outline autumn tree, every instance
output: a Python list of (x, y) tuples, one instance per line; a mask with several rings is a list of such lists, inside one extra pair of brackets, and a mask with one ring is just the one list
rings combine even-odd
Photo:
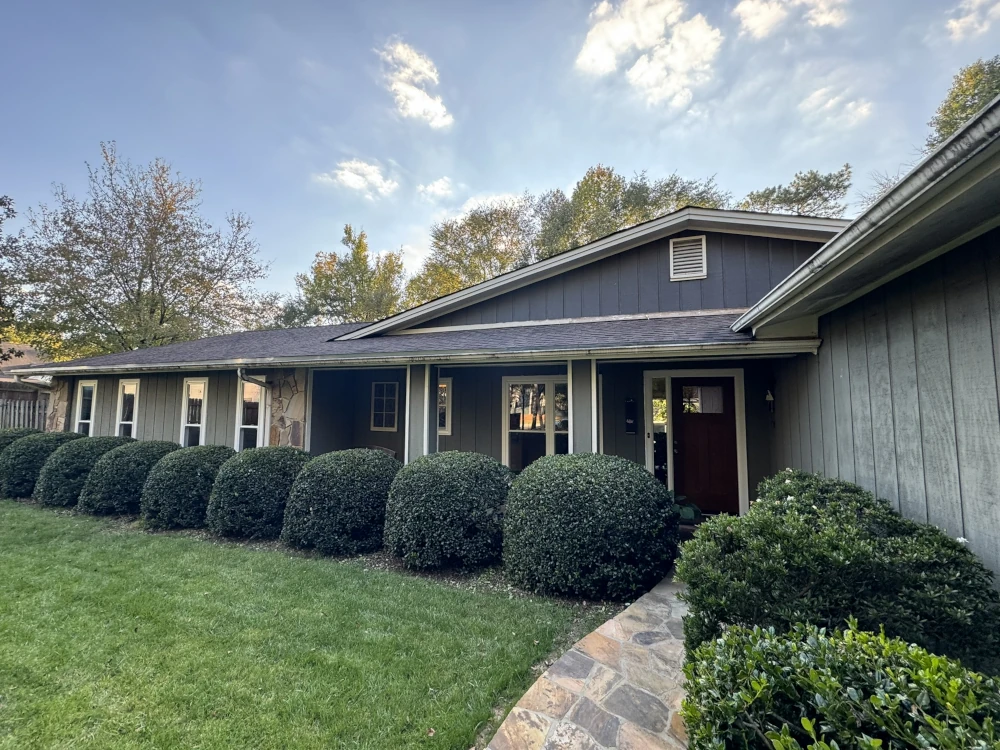
[(980, 59), (973, 63), (960, 69), (953, 79), (952, 85), (928, 124), (932, 131), (927, 137), (925, 145), (928, 152), (932, 150), (945, 141), (970, 119), (1000, 94), (1000, 54), (988, 60)]
[(346, 224), (341, 242), (346, 249), (343, 253), (317, 253), (309, 273), (296, 275), (298, 293), (286, 306), (283, 318), (284, 325), (300, 325), (342, 322), (371, 322), (390, 316), (402, 310), (403, 288), (403, 264), (400, 252), (387, 252), (371, 257), (366, 232), (356, 232), (351, 224)]
[(847, 207), (844, 200), (850, 188), (852, 171), (849, 164), (845, 164), (840, 170), (826, 174), (813, 170), (796, 173), (789, 185), (778, 185), (751, 192), (736, 205), (738, 209), (748, 211), (797, 214), (801, 215), (839, 218), (843, 216)]
[[(0, 341), (7, 337), (8, 332), (13, 330), (15, 324), (14, 303), (14, 291), (16, 284), (13, 269), (15, 253), (17, 249), (18, 236), (5, 234), (3, 228), (4, 223), (14, 218), (16, 214), (13, 201), (7, 196), (0, 196)], [(0, 346), (0, 362), (4, 362), (16, 357), (21, 356), (22, 352), (14, 347), (8, 347)]]
[(163, 345), (257, 326), (266, 299), (255, 290), (254, 284), (265, 275), (247, 216), (235, 212), (227, 215), (225, 229), (214, 228), (200, 212), (201, 184), (181, 177), (162, 159), (140, 167), (120, 158), (114, 144), (101, 144), (101, 160), (95, 168), (88, 164), (88, 188), (85, 197), (75, 197), (64, 185), (55, 187), (53, 202), (29, 213), (30, 231), (15, 253), (18, 281), (26, 291), (23, 314), (29, 342), (51, 357), (70, 358)]

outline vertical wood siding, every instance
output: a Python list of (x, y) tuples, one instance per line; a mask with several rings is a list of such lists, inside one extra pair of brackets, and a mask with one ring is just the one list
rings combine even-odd
[(743, 308), (757, 301), (819, 248), (819, 243), (803, 242), (718, 233), (683, 232), (676, 236), (706, 235), (707, 279), (678, 282), (669, 281), (669, 238), (658, 240), (445, 315), (422, 325), (429, 326), (459, 325), (589, 316), (714, 309)]
[[(789, 465), (853, 481), (885, 498), (908, 517), (938, 526), (952, 536), (968, 538), (970, 546), (993, 570), (1000, 572), (1000, 318), (1000, 230), (994, 230), (820, 319), (820, 355), (785, 361), (777, 366), (775, 443), (773, 450), (778, 465)], [(802, 399), (803, 389), (814, 397)]]

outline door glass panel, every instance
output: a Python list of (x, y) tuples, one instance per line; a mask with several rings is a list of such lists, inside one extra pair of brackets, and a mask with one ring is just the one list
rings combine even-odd
[(254, 427), (241, 428), (240, 450), (250, 449), (258, 447), (258, 429)]
[(544, 432), (532, 431), (510, 432), (509, 460), (510, 468), (515, 472), (519, 472), (525, 468), (534, 461), (546, 455), (546, 436)]
[(185, 427), (185, 434), (184, 447), (196, 446), (200, 445), (200, 436), (201, 428), (197, 425), (190, 425)]
[(79, 422), (77, 432), (85, 436), (89, 436), (90, 432), (90, 422)]
[(568, 395), (568, 387), (567, 383), (554, 383), (554, 430), (557, 432), (568, 432), (569, 426)]
[(708, 414), (719, 414), (723, 413), (723, 388), (720, 386), (703, 386), (701, 389), (701, 413)]
[(126, 384), (122, 386), (123, 390), (122, 395), (122, 408), (120, 417), (120, 421), (125, 422), (132, 422), (134, 415), (136, 388), (136, 384)]
[(537, 431), (545, 433), (546, 403), (545, 384), (511, 384), (509, 388), (508, 400), (509, 430), (514, 431)]
[(667, 394), (667, 379), (663, 377), (653, 377), (651, 381), (652, 417), (651, 429), (653, 448), (653, 472), (656, 479), (665, 484), (667, 483), (668, 467), (667, 435), (668, 419)]
[(255, 426), (259, 425), (260, 413), (261, 387), (257, 384), (243, 382), (243, 389), (242, 416), (242, 425)]
[(201, 424), (202, 420), (202, 409), (205, 385), (204, 383), (188, 383), (187, 413), (187, 424)]
[(132, 429), (133, 425), (130, 423), (124, 423), (120, 425), (119, 432), (120, 437), (132, 437)]
[(563, 433), (556, 433), (554, 436), (554, 453), (557, 455), (569, 454), (569, 444), (568, 433)]
[(92, 414), (93, 401), (94, 393), (94, 386), (81, 386), (81, 396), (80, 419), (82, 421), (90, 421)]

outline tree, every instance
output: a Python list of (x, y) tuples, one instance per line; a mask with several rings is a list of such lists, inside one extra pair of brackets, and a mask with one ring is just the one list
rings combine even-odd
[[(15, 321), (13, 295), (12, 291), (15, 287), (16, 283), (12, 269), (13, 261), (19, 236), (15, 235), (4, 235), (3, 230), (4, 222), (13, 219), (16, 215), (13, 201), (7, 196), (0, 196), (0, 341), (7, 336), (8, 332), (13, 330)], [(11, 347), (5, 348), (0, 345), (0, 362), (4, 362), (16, 357), (20, 357), (23, 352)]]
[(30, 343), (52, 357), (70, 358), (163, 345), (257, 326), (268, 299), (254, 290), (254, 283), (265, 276), (247, 216), (233, 212), (226, 217), (226, 230), (215, 229), (200, 213), (200, 183), (180, 178), (163, 159), (140, 167), (119, 158), (114, 144), (101, 144), (101, 161), (96, 168), (88, 165), (88, 191), (83, 199), (72, 196), (64, 186), (54, 188), (54, 204), (29, 213), (30, 234), (15, 255), (20, 280), (25, 286), (24, 320)]
[(496, 200), (473, 208), (462, 216), (443, 221), (433, 226), (431, 232), (431, 252), (419, 271), (407, 284), (406, 294), (408, 306), (413, 306), (481, 282), (531, 262), (535, 230), (531, 199), (528, 195), (517, 198)]
[(953, 79), (951, 87), (928, 124), (932, 131), (926, 140), (925, 146), (928, 153), (945, 141), (970, 119), (1000, 94), (1000, 54), (987, 60), (980, 59), (973, 63), (960, 69)]
[(370, 259), (367, 235), (364, 231), (356, 233), (351, 224), (346, 224), (341, 242), (348, 251), (341, 254), (320, 252), (316, 255), (309, 273), (296, 275), (298, 295), (285, 306), (284, 325), (300, 325), (336, 322), (372, 322), (395, 314), (402, 309), (403, 285), (403, 264), (400, 252), (387, 252)]
[(780, 185), (750, 192), (737, 206), (739, 210), (829, 217), (842, 217), (846, 210), (846, 205), (843, 201), (851, 185), (852, 170), (849, 164), (845, 164), (839, 171), (823, 174), (815, 170), (796, 173), (789, 185)]

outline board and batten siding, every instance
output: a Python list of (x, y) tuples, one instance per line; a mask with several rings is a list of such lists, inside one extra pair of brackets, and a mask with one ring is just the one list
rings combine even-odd
[(91, 378), (73, 378), (71, 384), (67, 424), (69, 431), (75, 429), (77, 386), (78, 380), (97, 380), (97, 389), (92, 436), (114, 436), (117, 422), (116, 415), (119, 381), (137, 379), (140, 383), (134, 436), (140, 440), (163, 440), (173, 442), (179, 442), (183, 383), (185, 378), (208, 377), (207, 409), (205, 428), (205, 443), (232, 446), (235, 440), (237, 377), (235, 371), (213, 371), (198, 373), (160, 373), (118, 376), (102, 375)]
[(993, 230), (819, 319), (822, 343), (818, 354), (785, 361), (776, 367), (774, 452), (778, 467), (790, 466), (855, 482), (889, 501), (907, 517), (938, 526), (953, 537), (963, 537), (992, 570), (1000, 573), (1000, 409), (997, 390), (1000, 383), (1000, 230)]
[(731, 234), (684, 231), (674, 237), (706, 235), (707, 279), (670, 282), (669, 257), (669, 238), (657, 240), (450, 313), (425, 323), (421, 327), (498, 323), (516, 321), (662, 312), (745, 308), (758, 301), (818, 249), (820, 243)]

